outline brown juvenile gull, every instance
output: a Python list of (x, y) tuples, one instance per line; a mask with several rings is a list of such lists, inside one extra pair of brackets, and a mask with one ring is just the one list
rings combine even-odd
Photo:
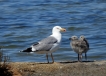
[(70, 44), (72, 48), (78, 55), (78, 61), (82, 61), (82, 53), (85, 53), (85, 58), (87, 59), (86, 51), (87, 52), (89, 48), (89, 45), (87, 41), (84, 36), (80, 36), (80, 37), (79, 41), (77, 36), (71, 36), (73, 37), (69, 38), (71, 40)]
[(72, 41), (70, 43), (72, 50), (73, 48), (73, 52), (74, 50), (78, 55), (78, 62), (79, 60), (79, 49), (78, 45), (77, 45), (79, 41), (77, 36), (73, 36), (70, 38), (68, 39)]
[(52, 62), (53, 63), (54, 62), (54, 58), (53, 57), (52, 52), (56, 51), (59, 47), (61, 42), (61, 35), (62, 37), (61, 32), (65, 32), (67, 30), (63, 28), (62, 28), (59, 26), (54, 26), (52, 30), (52, 35), (48, 36), (48, 37), (34, 44), (30, 47), (22, 51), (19, 52), (35, 52), (39, 54), (46, 54), (46, 57), (49, 64), (48, 55), (49, 54), (51, 54)]
[(81, 42), (81, 46), (80, 51), (81, 49), (82, 53), (85, 53), (85, 58), (87, 61), (87, 52), (89, 49), (89, 44), (86, 38), (82, 35), (81, 35), (79, 39)]

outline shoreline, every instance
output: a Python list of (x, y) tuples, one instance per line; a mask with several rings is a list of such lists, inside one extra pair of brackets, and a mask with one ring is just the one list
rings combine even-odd
[(57, 62), (51, 63), (47, 64), (49, 63), (29, 62), (10, 62), (9, 64), (11, 67), (11, 69), (17, 71), (14, 76), (105, 76), (106, 74), (106, 60), (101, 60), (103, 61), (90, 61), (86, 62), (88, 61), (82, 62), (71, 61), (73, 62), (69, 61), (71, 62)]

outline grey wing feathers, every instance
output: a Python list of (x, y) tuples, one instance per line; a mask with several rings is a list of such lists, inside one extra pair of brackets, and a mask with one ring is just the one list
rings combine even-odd
[(41, 43), (45, 43), (50, 44), (58, 42), (57, 41), (57, 39), (51, 36), (49, 36), (49, 37), (44, 39), (39, 42)]
[(48, 51), (52, 48), (53, 44), (38, 44), (40, 45), (35, 46), (37, 52), (38, 51)]
[(48, 37), (44, 39), (37, 43), (40, 43), (36, 45), (33, 45), (33, 48), (35, 48), (37, 52), (38, 51), (49, 51), (57, 41), (57, 39), (54, 39), (56, 38), (49, 36), (51, 37)]

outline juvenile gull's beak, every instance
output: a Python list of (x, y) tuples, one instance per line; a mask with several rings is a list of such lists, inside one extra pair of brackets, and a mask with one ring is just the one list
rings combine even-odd
[(66, 30), (67, 29), (64, 28), (60, 29), (62, 32), (65, 32)]
[(71, 40), (71, 38), (68, 39)]

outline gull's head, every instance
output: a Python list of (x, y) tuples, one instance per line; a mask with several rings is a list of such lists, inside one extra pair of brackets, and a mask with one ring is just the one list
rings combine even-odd
[(68, 39), (70, 40), (78, 40), (78, 37), (76, 36), (72, 36), (72, 37)]
[(80, 37), (80, 40), (84, 40), (85, 38), (82, 34)]
[(54, 26), (52, 32), (65, 32), (66, 30), (66, 29), (59, 26), (55, 26), (55, 28)]

